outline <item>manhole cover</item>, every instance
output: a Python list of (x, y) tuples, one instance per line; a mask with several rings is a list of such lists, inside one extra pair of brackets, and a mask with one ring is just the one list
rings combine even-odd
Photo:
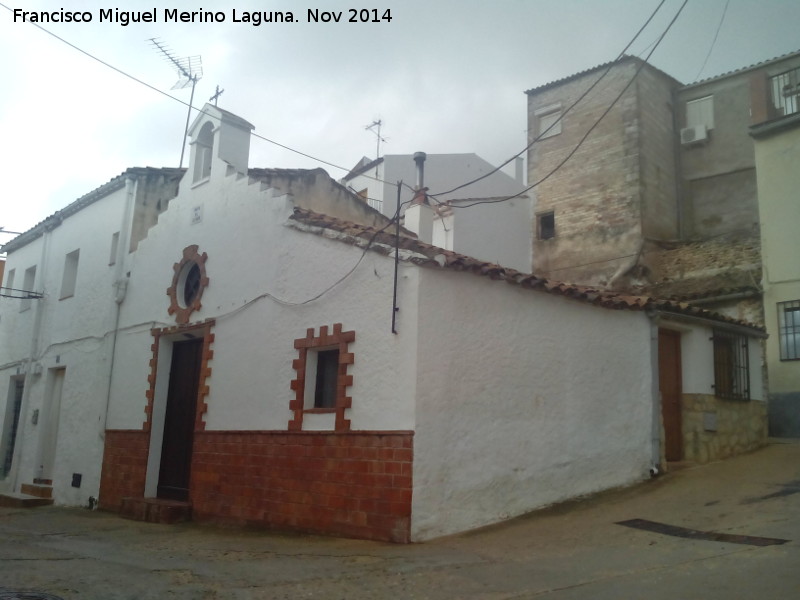
[(39, 592), (26, 592), (4, 591), (0, 591), (0, 600), (64, 600), (61, 598), (55, 595)]

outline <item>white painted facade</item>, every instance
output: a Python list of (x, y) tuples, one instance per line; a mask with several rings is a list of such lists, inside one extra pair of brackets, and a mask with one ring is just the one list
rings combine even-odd
[[(214, 136), (208, 155), (195, 150), (177, 195), (130, 254), (119, 249), (114, 265), (108, 265), (113, 232), (130, 230), (134, 184), (119, 188), (68, 216), (48, 234), (9, 253), (6, 277), (40, 264), (35, 287), (46, 295), (24, 312), (4, 301), (0, 318), (0, 383), (27, 373), (13, 474), (1, 482), (7, 492), (40, 476), (51, 480), (57, 504), (80, 505), (99, 493), (104, 434), (111, 431), (143, 431), (155, 330), (177, 325), (166, 293), (185, 248), (194, 245), (204, 254), (208, 284), (189, 324), (213, 320), (213, 340), (203, 418), (205, 432), (288, 431), (296, 342), (308, 329), (340, 323), (356, 335), (349, 347), (352, 406), (346, 410), (351, 432), (413, 432), (413, 490), (409, 539), (420, 541), (492, 523), (559, 501), (644, 479), (659, 459), (656, 325), (644, 311), (608, 309), (441, 266), (403, 249), (399, 263), (396, 334), (391, 331), (395, 251), (365, 251), (345, 233), (291, 219), (295, 207), (307, 204), (324, 209), (325, 178), (313, 172), (313, 182), (279, 190), (246, 175), (246, 151), (234, 144), (222, 156), (215, 141), (224, 138), (245, 143), (248, 123), (208, 106), (190, 129), (194, 140), (209, 122)], [(145, 494), (156, 494), (172, 347), (192, 331), (178, 329), (159, 338)], [(714, 374), (699, 358), (711, 353), (701, 342), (705, 328), (688, 323), (684, 358), (689, 386)], [(58, 301), (65, 256), (80, 247), (75, 296)], [(302, 423), (303, 431), (333, 431), (333, 414), (307, 414)], [(331, 212), (361, 215), (333, 187)], [(63, 381), (57, 420), (47, 420), (47, 400)], [(207, 168), (196, 170), (197, 156), (211, 156)], [(72, 487), (72, 473), (82, 473), (81, 488)], [(752, 360), (761, 360), (753, 344)]]
[[(494, 166), (473, 153), (459, 154), (428, 154), (424, 162), (424, 184), (435, 197), (430, 204), (435, 210), (432, 239), (424, 240), (442, 248), (526, 272), (531, 272), (533, 201), (532, 192), (526, 192), (520, 174), (517, 180), (501, 171), (493, 172)], [(397, 181), (403, 181), (400, 196), (400, 214), (404, 214), (412, 198), (417, 179), (417, 168), (412, 155), (387, 155), (356, 170), (342, 180), (342, 184), (366, 199), (368, 203), (386, 216), (392, 217), (397, 210)], [(451, 193), (443, 193), (464, 183), (484, 176), (486, 177)]]
[[(9, 250), (4, 286), (41, 293), (43, 298), (30, 300), (3, 297), (0, 307), (0, 379), (10, 390), (0, 409), (2, 440), (0, 463), (4, 463), (11, 450), (10, 438), (14, 417), (12, 388), (16, 380), (25, 380), (10, 468), (5, 477), (0, 477), (0, 492), (10, 492), (35, 479), (53, 480), (54, 494), (60, 504), (85, 505), (90, 495), (96, 497), (99, 484), (117, 310), (117, 282), (123, 281), (132, 257), (126, 250), (132, 242), (131, 237), (154, 212), (164, 209), (174, 193), (174, 170), (160, 184), (161, 169), (131, 169), (47, 219), (4, 247)], [(65, 296), (65, 278), (75, 275)], [(34, 268), (36, 276), (32, 281), (23, 275)], [(68, 266), (67, 255), (79, 259)]]
[(555, 502), (644, 479), (654, 462), (652, 452), (653, 401), (649, 319), (642, 313), (594, 308), (577, 302), (461, 274), (422, 272), (419, 328), (425, 339), (420, 342), (415, 452), (412, 538), (426, 539), (500, 521)]

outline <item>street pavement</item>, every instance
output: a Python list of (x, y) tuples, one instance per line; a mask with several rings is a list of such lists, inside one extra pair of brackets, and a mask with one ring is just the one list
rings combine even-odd
[[(730, 460), (676, 470), (639, 485), (560, 505), (484, 529), (420, 544), (402, 545), (202, 526), (190, 523), (168, 526), (127, 521), (108, 513), (72, 508), (0, 509), (0, 598), (36, 598), (8, 592), (38, 592), (69, 600), (157, 599), (238, 600), (321, 598), (328, 600), (385, 599), (571, 600), (576, 599), (800, 599), (800, 440), (773, 440), (766, 448)], [(636, 519), (632, 524), (659, 529), (655, 531), (618, 524)]]

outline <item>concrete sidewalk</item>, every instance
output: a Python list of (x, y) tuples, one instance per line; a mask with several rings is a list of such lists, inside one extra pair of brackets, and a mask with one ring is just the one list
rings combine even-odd
[[(562, 505), (482, 530), (422, 544), (402, 546), (360, 541), (203, 527), (191, 524), (164, 526), (127, 521), (107, 513), (49, 507), (33, 509), (0, 509), (0, 599), (4, 590), (37, 590), (69, 600), (154, 599), (390, 598), (483, 599), (673, 599), (800, 598), (800, 440), (775, 442), (752, 454), (704, 466), (680, 470), (638, 486)], [(689, 539), (616, 524), (635, 518), (688, 529)], [(693, 531), (732, 535), (727, 541), (699, 539)], [(752, 538), (746, 536), (788, 541), (775, 545), (757, 546)]]

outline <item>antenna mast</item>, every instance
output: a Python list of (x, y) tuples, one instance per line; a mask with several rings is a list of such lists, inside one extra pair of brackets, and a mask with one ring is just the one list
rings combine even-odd
[(203, 75), (201, 56), (191, 56), (179, 59), (175, 55), (164, 43), (155, 38), (150, 38), (149, 40), (155, 48), (164, 58), (168, 62), (177, 69), (180, 79), (175, 83), (171, 89), (183, 89), (191, 85), (192, 88), (181, 150), (181, 154), (179, 168), (182, 168), (186, 142), (196, 83)]
[(387, 143), (387, 140), (381, 136), (382, 119), (378, 119), (373, 121), (370, 125), (366, 126), (365, 129), (375, 134), (377, 139), (376, 142), (376, 159), (380, 157), (380, 146), (381, 142)]

